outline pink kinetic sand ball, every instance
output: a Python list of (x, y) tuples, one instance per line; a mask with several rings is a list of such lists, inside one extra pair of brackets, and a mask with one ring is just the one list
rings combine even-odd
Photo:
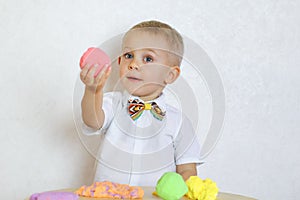
[(80, 66), (81, 70), (87, 63), (90, 66), (92, 66), (96, 64), (98, 64), (99, 67), (98, 68), (96, 71), (94, 76), (96, 77), (104, 66), (107, 64), (109, 64), (110, 66), (111, 62), (109, 56), (102, 50), (98, 48), (92, 47), (91, 47), (87, 49), (87, 50), (82, 56), (80, 60)]

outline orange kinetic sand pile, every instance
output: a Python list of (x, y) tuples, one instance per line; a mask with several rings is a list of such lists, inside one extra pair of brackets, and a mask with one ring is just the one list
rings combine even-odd
[(105, 182), (96, 182), (90, 186), (83, 186), (76, 191), (75, 193), (79, 195), (80, 196), (86, 197), (105, 198), (111, 198), (130, 199), (139, 199), (143, 198), (144, 194), (144, 192), (142, 188), (138, 187), (130, 186), (126, 184), (122, 184), (114, 183), (107, 181), (103, 181)]

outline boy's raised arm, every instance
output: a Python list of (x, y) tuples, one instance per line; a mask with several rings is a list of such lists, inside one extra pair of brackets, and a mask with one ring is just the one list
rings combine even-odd
[(83, 122), (88, 126), (94, 129), (100, 129), (103, 125), (104, 120), (105, 116), (102, 108), (103, 96), (103, 88), (108, 77), (111, 71), (111, 69), (109, 65), (104, 66), (100, 73), (95, 77), (94, 75), (96, 71), (98, 66), (96, 65), (92, 67), (86, 66), (81, 70), (80, 77), (83, 83), (86, 85), (84, 95), (81, 104)]

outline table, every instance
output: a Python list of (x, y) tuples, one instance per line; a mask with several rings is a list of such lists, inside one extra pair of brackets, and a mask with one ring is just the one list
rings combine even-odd
[[(217, 200), (256, 200), (253, 198), (247, 197), (239, 195), (227, 193), (219, 192), (217, 198)], [(162, 199), (158, 197), (153, 195), (152, 196), (152, 192), (156, 190), (155, 189), (154, 187), (142, 187), (144, 191), (144, 196), (143, 200), (160, 200)], [(92, 198), (80, 197), (79, 200), (101, 200), (111, 200), (113, 199), (99, 198)], [(73, 192), (77, 189), (63, 189), (61, 190), (57, 190), (55, 191)], [(182, 200), (188, 200), (188, 198), (187, 197), (183, 197)], [(25, 200), (29, 200), (29, 198), (28, 198)]]

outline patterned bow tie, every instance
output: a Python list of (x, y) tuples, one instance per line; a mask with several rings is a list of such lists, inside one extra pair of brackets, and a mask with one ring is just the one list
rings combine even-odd
[(138, 119), (140, 117), (144, 110), (150, 110), (150, 111), (155, 118), (161, 121), (164, 117), (165, 116), (165, 112), (163, 112), (155, 102), (148, 103), (144, 103), (138, 99), (134, 99), (134, 100), (129, 99), (128, 102), (128, 112), (130, 116), (134, 121)]

